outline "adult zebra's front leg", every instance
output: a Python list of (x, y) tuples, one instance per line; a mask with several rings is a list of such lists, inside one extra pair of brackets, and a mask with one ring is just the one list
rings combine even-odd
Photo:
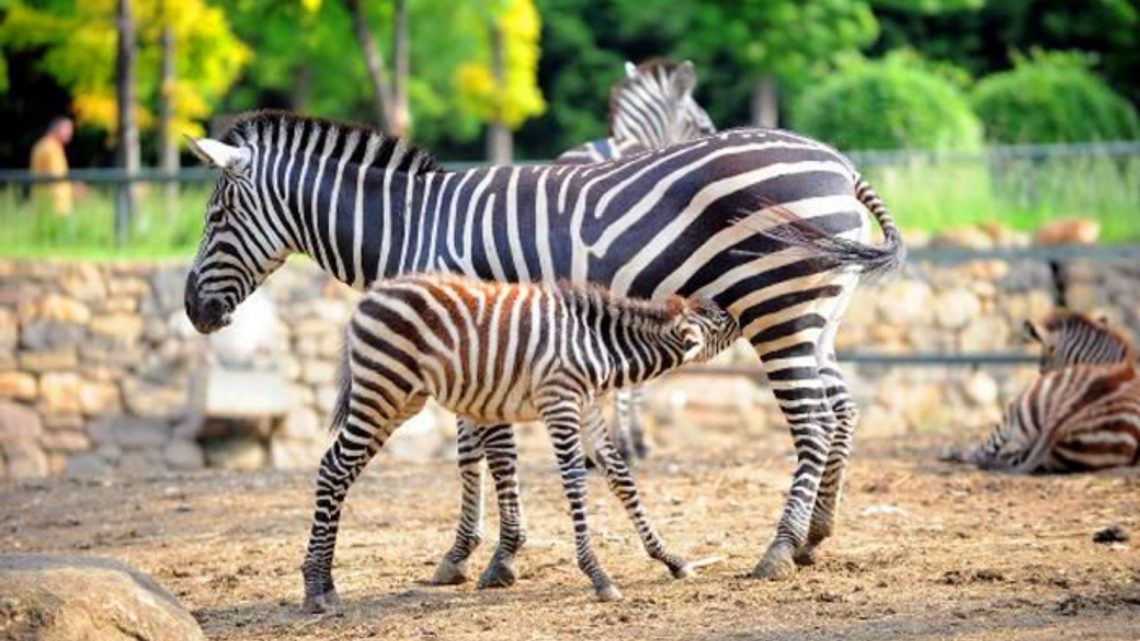
[(340, 603), (331, 572), (342, 505), (350, 488), (376, 452), (380, 450), (390, 435), (406, 418), (415, 414), (423, 407), (426, 398), (413, 395), (398, 406), (383, 406), (370, 399), (364, 403), (355, 397), (351, 398), (345, 424), (340, 426), (335, 440), (322, 458), (317, 479), (315, 507), (309, 542), (302, 570), (305, 595), (304, 607), (311, 612), (325, 612)]
[(457, 420), (457, 460), (461, 482), (461, 510), (454, 543), (441, 560), (431, 582), (437, 585), (453, 585), (468, 581), (467, 559), (482, 541), (484, 502), (483, 477), (484, 443), (487, 437), (500, 428), (510, 431), (510, 426), (503, 425), (481, 429), (465, 417)]

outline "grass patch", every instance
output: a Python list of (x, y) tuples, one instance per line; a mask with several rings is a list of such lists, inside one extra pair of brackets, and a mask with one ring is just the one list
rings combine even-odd
[[(1140, 242), (1140, 157), (1074, 156), (1034, 160), (994, 161), (952, 160), (916, 160), (901, 164), (867, 167), (865, 172), (904, 228), (934, 232), (994, 220), (1019, 230), (1031, 231), (1051, 220), (1076, 217), (1095, 219), (1101, 224), (1103, 241), (1111, 243)], [(94, 187), (76, 201), (73, 215), (60, 218), (34, 199), (25, 198), (17, 187), (0, 190), (0, 257), (52, 257), (86, 259), (123, 258), (192, 258), (199, 241), (210, 184), (183, 185), (168, 205), (163, 185), (145, 185), (138, 189), (138, 209), (128, 244), (120, 249), (114, 242), (115, 189)]]

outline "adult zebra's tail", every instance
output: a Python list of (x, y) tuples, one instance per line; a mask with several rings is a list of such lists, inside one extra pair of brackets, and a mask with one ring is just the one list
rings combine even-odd
[(348, 418), (351, 392), (351, 374), (349, 360), (349, 341), (348, 330), (346, 330), (339, 354), (337, 374), (338, 393), (332, 411), (332, 416), (329, 427), (330, 433), (335, 433), (346, 424)]
[(874, 216), (883, 232), (885, 242), (881, 245), (873, 245), (832, 235), (814, 223), (778, 206), (768, 208), (774, 224), (765, 229), (752, 229), (759, 234), (802, 249), (812, 256), (833, 264), (835, 268), (855, 268), (866, 278), (871, 280), (886, 277), (897, 273), (905, 262), (906, 250), (893, 217), (871, 185), (863, 178), (857, 174), (855, 184), (855, 197)]

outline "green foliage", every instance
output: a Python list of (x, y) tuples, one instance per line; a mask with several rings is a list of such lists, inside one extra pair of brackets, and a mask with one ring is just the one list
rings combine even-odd
[(972, 96), (974, 107), (985, 124), (987, 139), (1003, 143), (1048, 143), (1127, 140), (1140, 136), (1140, 121), (1135, 108), (1108, 87), (1106, 83), (1092, 72), (1089, 57), (1075, 53), (1047, 52), (1036, 51), (1028, 57), (1016, 56), (1014, 69), (983, 78), (977, 85)]
[[(112, 0), (86, 0), (82, 2), (48, 0), (39, 2), (8, 1), (0, 29), (0, 45), (19, 51), (43, 51), (38, 67), (71, 93), (73, 110), (79, 123), (108, 131), (115, 128), (115, 99), (116, 3)], [(136, 68), (139, 102), (139, 122), (144, 129), (153, 124), (152, 110), (159, 93), (160, 52), (159, 37), (163, 26), (170, 25), (177, 41), (177, 82), (173, 88), (175, 129), (195, 134), (202, 132), (199, 123), (210, 115), (221, 96), (236, 79), (249, 56), (247, 48), (234, 37), (222, 12), (200, 0), (165, 0), (166, 11), (161, 10), (162, 0), (135, 0), (133, 6), (138, 46)]]
[(914, 63), (912, 55), (895, 55), (880, 60), (849, 63), (823, 81), (806, 90), (795, 104), (794, 122), (798, 130), (845, 149), (975, 149), (981, 146), (980, 128), (966, 97), (950, 82)]

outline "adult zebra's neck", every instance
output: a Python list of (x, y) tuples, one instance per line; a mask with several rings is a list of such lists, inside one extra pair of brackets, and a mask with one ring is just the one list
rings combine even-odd
[(268, 111), (237, 122), (228, 135), (228, 142), (251, 149), (252, 179), (268, 226), (288, 240), (289, 249), (309, 255), (328, 273), (359, 290), (378, 278), (429, 267), (432, 259), (425, 254), (425, 231), (431, 211), (424, 207), (433, 183), (446, 172), (425, 152), (365, 127), (355, 127)]

